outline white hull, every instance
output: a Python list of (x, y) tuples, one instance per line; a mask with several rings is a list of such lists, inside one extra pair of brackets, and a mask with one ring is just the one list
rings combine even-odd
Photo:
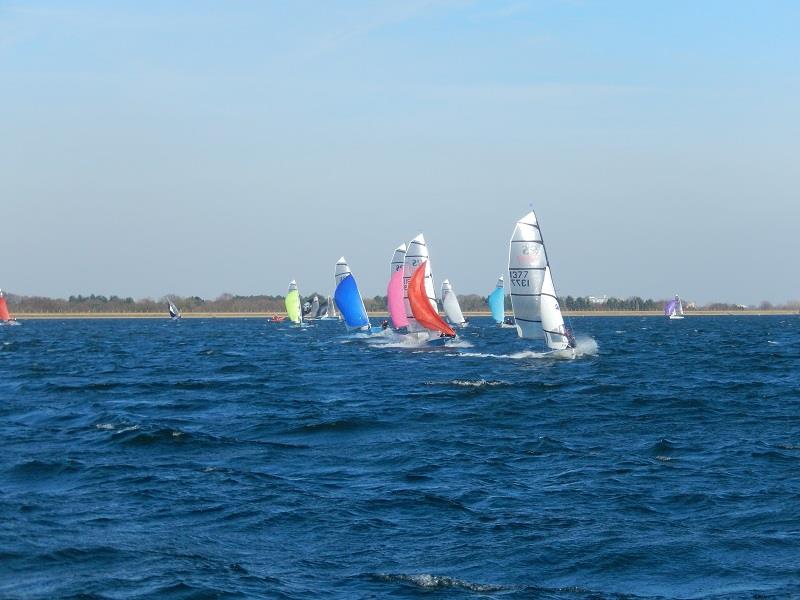
[(684, 317), (683, 315), (673, 314), (668, 316), (669, 319), (672, 320), (684, 319)]

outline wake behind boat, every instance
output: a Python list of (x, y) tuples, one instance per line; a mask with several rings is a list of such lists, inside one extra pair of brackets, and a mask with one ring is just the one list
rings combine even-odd
[(511, 300), (518, 337), (525, 339), (543, 339), (548, 349), (559, 356), (573, 359), (576, 355), (574, 338), (564, 324), (553, 282), (546, 250), (535, 213), (531, 211), (517, 222), (509, 244), (509, 278), (511, 290)]

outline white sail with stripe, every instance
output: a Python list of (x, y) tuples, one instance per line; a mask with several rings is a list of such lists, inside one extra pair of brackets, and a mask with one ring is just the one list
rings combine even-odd
[(421, 233), (408, 244), (404, 261), (403, 282), (404, 296), (403, 296), (408, 324), (408, 332), (428, 331), (415, 320), (408, 298), (408, 288), (409, 282), (419, 266), (424, 263), (425, 267), (424, 284), (426, 294), (434, 309), (438, 314), (438, 306), (436, 300), (428, 250), (423, 234)]
[(548, 261), (536, 215), (532, 211), (517, 222), (509, 244), (509, 278), (508, 285), (516, 327), (519, 337), (529, 339), (541, 339), (543, 336), (541, 310), (541, 293)]

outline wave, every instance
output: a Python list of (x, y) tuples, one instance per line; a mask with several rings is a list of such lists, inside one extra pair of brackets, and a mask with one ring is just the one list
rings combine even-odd
[(364, 430), (382, 427), (384, 425), (383, 421), (377, 420), (354, 418), (341, 419), (316, 423), (305, 425), (288, 430), (286, 433), (292, 434), (325, 433), (323, 432), (344, 433), (348, 433), (354, 431)]
[(438, 589), (447, 589), (462, 590), (487, 593), (504, 591), (512, 588), (500, 585), (477, 583), (471, 582), (447, 576), (427, 574), (388, 574), (376, 573), (368, 576), (378, 581), (390, 582), (411, 585), (425, 590)]
[(513, 385), (503, 381), (489, 381), (485, 379), (471, 380), (454, 379), (449, 381), (442, 382), (430, 381), (425, 382), (424, 385), (432, 386), (443, 385), (453, 385), (459, 387), (481, 388), (486, 387), (504, 386)]

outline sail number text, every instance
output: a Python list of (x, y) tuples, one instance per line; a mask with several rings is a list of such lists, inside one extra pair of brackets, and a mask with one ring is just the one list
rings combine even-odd
[(528, 277), (529, 274), (527, 270), (509, 270), (510, 282), (512, 287), (530, 287), (530, 280)]

